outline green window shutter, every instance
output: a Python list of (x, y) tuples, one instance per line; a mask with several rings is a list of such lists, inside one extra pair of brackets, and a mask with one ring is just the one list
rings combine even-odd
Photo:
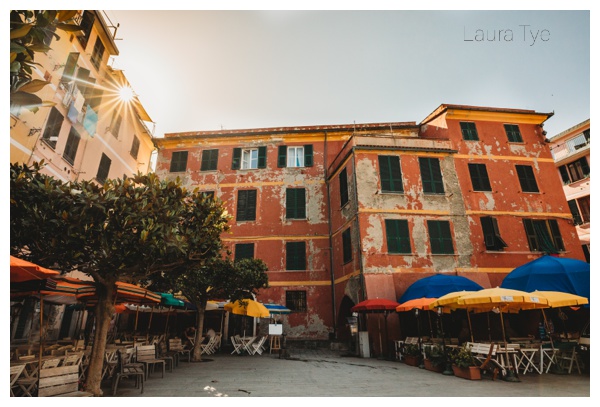
[(305, 188), (286, 188), (286, 219), (305, 219), (306, 215)]
[(490, 217), (480, 217), (481, 224), (484, 236), (484, 242), (487, 250), (494, 250), (498, 251), (508, 246), (506, 244), (500, 236), (499, 230), (497, 224), (497, 219)]
[(424, 157), (420, 157), (419, 162), (423, 187), (423, 191), (426, 193), (444, 193), (444, 189), (442, 176), (440, 166), (439, 159), (435, 158)]
[(243, 259), (250, 259), (254, 258), (254, 243), (245, 243), (241, 244), (236, 244), (235, 247), (235, 254), (234, 261), (237, 261)]
[(279, 146), (278, 149), (278, 167), (281, 168), (285, 168), (287, 164), (287, 146)]
[(351, 232), (351, 228), (347, 228), (342, 234), (343, 252), (343, 263), (345, 264), (351, 261), (352, 259), (352, 249)]
[(306, 242), (286, 242), (286, 270), (306, 270)]
[(538, 251), (538, 247), (539, 247), (537, 239), (537, 236), (534, 229), (532, 220), (528, 219), (523, 219), (523, 223), (528, 241), (530, 251)]
[(79, 53), (69, 53), (68, 57), (63, 70), (63, 74), (60, 81), (64, 83), (65, 82), (71, 82), (74, 78), (75, 69), (77, 65), (77, 61), (79, 57)]
[(522, 138), (518, 125), (509, 124), (505, 124), (504, 126), (507, 137), (510, 143), (511, 142), (523, 142)]
[(559, 167), (559, 171), (563, 182), (563, 184), (570, 184), (571, 182), (570, 176), (566, 165), (564, 165)]
[(265, 146), (263, 146), (258, 148), (258, 157), (257, 168), (266, 168), (266, 157), (267, 147)]
[(385, 224), (388, 248), (388, 253), (409, 254), (411, 253), (410, 237), (409, 233), (408, 222), (407, 220), (396, 220), (386, 219)]
[(565, 251), (563, 240), (561, 235), (560, 232), (557, 221), (553, 219), (549, 220), (548, 221), (552, 237), (552, 239), (557, 250), (561, 251)]
[(573, 199), (568, 201), (568, 205), (570, 209), (571, 213), (573, 217), (573, 220), (576, 225), (580, 225), (582, 223), (582, 219), (576, 200)]
[(232, 170), (238, 170), (240, 169), (241, 161), (241, 148), (234, 148), (233, 151)]
[(256, 190), (239, 190), (238, 193), (238, 200), (236, 217), (237, 221), (254, 221), (256, 218)]
[(310, 145), (304, 145), (304, 165), (305, 167), (309, 167), (313, 166), (313, 146), (312, 144)]
[(201, 171), (209, 171), (217, 169), (218, 155), (218, 149), (214, 149), (210, 150), (203, 150), (202, 154)]
[(478, 136), (476, 128), (475, 123), (471, 122), (460, 122), (460, 124), (462, 135), (464, 140), (471, 141), (476, 141), (478, 140)]
[(347, 175), (346, 168), (345, 168), (340, 172), (339, 176), (340, 190), (340, 196), (341, 206), (343, 206), (348, 202), (349, 198), (348, 194), (348, 190)]
[(492, 191), (488, 176), (487, 170), (485, 164), (468, 164), (469, 171), (474, 191)]
[(435, 221), (427, 220), (432, 255), (433, 254), (453, 254), (454, 252), (452, 238), (450, 231), (450, 225), (448, 221)]
[(180, 151), (178, 152), (173, 152), (171, 162), (170, 168), (170, 172), (182, 172), (186, 171), (188, 155), (188, 151)]
[(381, 187), (382, 191), (389, 192), (403, 192), (402, 175), (400, 165), (400, 161), (398, 156), (379, 156)]
[(516, 165), (517, 174), (518, 176), (522, 191), (525, 192), (539, 192), (539, 190), (535, 178), (532, 167), (524, 165)]

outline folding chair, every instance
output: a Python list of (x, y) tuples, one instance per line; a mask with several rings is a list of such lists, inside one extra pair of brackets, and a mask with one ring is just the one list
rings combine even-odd
[(243, 349), (243, 345), (242, 342), (237, 340), (236, 336), (231, 336), (230, 338), (233, 346), (234, 348), (231, 354), (238, 353), (236, 354), (241, 354)]
[(251, 343), (252, 355), (256, 354), (257, 353), (261, 356), (264, 350), (265, 352), (264, 344), (268, 336), (269, 335), (264, 335), (266, 336), (263, 336), (256, 342)]
[(12, 397), (16, 396), (15, 395), (13, 391), (13, 388), (18, 388), (17, 380), (23, 371), (25, 367), (24, 363), (23, 365), (19, 365), (11, 366), (10, 371), (10, 396)]
[(180, 356), (182, 356), (186, 357), (188, 363), (191, 359), (191, 349), (184, 348), (184, 347), (180, 338), (175, 338), (173, 339), (169, 339), (169, 344), (168, 346), (170, 351), (179, 353), (178, 354), (178, 361)]
[(120, 381), (123, 378), (135, 378), (136, 388), (141, 387), (141, 392), (143, 395), (144, 387), (145, 373), (143, 363), (136, 363), (132, 362), (133, 351), (128, 352), (127, 350), (123, 353), (120, 349), (117, 353), (118, 363), (116, 373), (114, 376), (112, 388), (113, 392), (113, 396), (115, 395)]
[(581, 374), (577, 351), (578, 346), (578, 342), (567, 342), (558, 345), (558, 351), (556, 355), (556, 364), (562, 368), (566, 369), (569, 374), (572, 372), (573, 366), (575, 364), (577, 368), (579, 374)]

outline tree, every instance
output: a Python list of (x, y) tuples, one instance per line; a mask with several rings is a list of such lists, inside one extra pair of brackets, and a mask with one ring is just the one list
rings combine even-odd
[(61, 39), (56, 33), (56, 29), (71, 32), (81, 31), (81, 27), (73, 22), (73, 18), (77, 15), (77, 10), (11, 10), (10, 15), (10, 101), (13, 105), (26, 107), (35, 112), (44, 102), (35, 93), (51, 82), (33, 78), (33, 68), (39, 64), (34, 61), (36, 51), (45, 53), (51, 49), (46, 43), (50, 38)]
[(95, 282), (98, 302), (95, 308), (96, 328), (86, 384), (87, 389), (97, 395), (103, 394), (100, 387), (103, 360), (109, 324), (113, 314), (117, 280), (136, 284), (160, 273), (167, 274), (174, 270), (194, 267), (218, 256), (222, 249), (220, 234), (228, 229), (229, 216), (217, 201), (207, 199), (197, 190), (189, 191), (182, 187), (179, 181), (161, 181), (155, 174), (141, 175), (106, 181), (102, 186), (92, 181), (69, 182), (65, 183), (40, 173), (41, 165), (36, 163), (30, 167), (11, 163), (11, 216), (10, 220), (11, 254), (66, 273), (73, 270), (78, 270), (92, 277)]
[(229, 299), (233, 301), (249, 297), (260, 289), (268, 287), (267, 266), (261, 259), (243, 259), (234, 263), (229, 259), (216, 258), (203, 264), (199, 263), (191, 268), (183, 266), (169, 274), (165, 273), (163, 278), (155, 280), (152, 287), (162, 291), (170, 289), (183, 295), (197, 308), (196, 319), (196, 335), (192, 357), (192, 361), (201, 361), (201, 354), (200, 337), (204, 327), (204, 318), (208, 300), (215, 299)]

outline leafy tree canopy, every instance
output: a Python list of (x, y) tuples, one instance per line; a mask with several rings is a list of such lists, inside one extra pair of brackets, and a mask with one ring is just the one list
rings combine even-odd
[(71, 32), (80, 31), (81, 27), (73, 22), (73, 18), (77, 15), (77, 10), (11, 10), (10, 15), (10, 98), (11, 104), (26, 107), (33, 111), (37, 111), (37, 106), (42, 105), (43, 101), (34, 93), (40, 90), (50, 82), (33, 78), (33, 68), (39, 64), (34, 61), (36, 52), (45, 53), (51, 49), (47, 44), (50, 38), (61, 39), (56, 33), (56, 29)]

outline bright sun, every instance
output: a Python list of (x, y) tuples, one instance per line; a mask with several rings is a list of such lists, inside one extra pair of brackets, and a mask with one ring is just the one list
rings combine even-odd
[(128, 102), (132, 100), (134, 96), (133, 90), (130, 87), (126, 86), (125, 87), (121, 87), (119, 90), (119, 98), (124, 102)]

